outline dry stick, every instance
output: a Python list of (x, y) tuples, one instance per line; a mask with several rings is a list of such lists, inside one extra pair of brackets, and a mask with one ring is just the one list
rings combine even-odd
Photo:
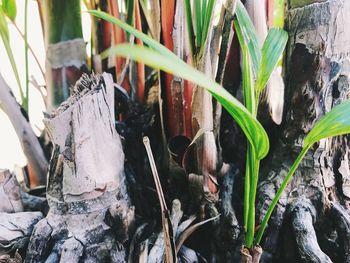
[[(170, 222), (169, 215), (169, 211), (168, 211), (163, 192), (158, 174), (156, 166), (152, 152), (149, 139), (146, 135), (143, 139), (143, 142), (146, 149), (152, 172), (153, 177), (155, 184), (159, 200), (161, 208), (162, 220), (163, 229), (164, 235), (165, 246), (165, 250), (166, 262), (168, 263), (177, 262), (177, 259), (176, 254), (173, 248), (174, 248), (174, 243), (171, 239), (170, 237), (169, 224), (168, 219)], [(171, 251), (169, 251), (169, 247)]]

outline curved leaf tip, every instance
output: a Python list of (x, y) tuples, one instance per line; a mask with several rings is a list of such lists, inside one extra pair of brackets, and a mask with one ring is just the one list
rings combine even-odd
[(350, 99), (348, 99), (335, 107), (318, 121), (312, 129), (305, 138), (304, 143), (304, 147), (307, 147), (322, 139), (330, 137), (342, 135), (350, 133)]

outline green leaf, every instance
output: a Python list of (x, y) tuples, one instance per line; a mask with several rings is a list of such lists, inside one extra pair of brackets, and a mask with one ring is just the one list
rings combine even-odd
[[(137, 30), (133, 27), (114, 17), (102, 11), (92, 10), (88, 10), (88, 13), (112, 23), (115, 24), (127, 32), (142, 40), (142, 41), (150, 47), (156, 50), (160, 53), (167, 57), (178, 59), (178, 57), (172, 52), (164, 46), (159, 43), (147, 35)], [(185, 62), (182, 63), (186, 64)]]
[(0, 5), (0, 31), (2, 35), (2, 37), (6, 39), (8, 42), (9, 40), (9, 34), (8, 25), (6, 20), (5, 13), (4, 13), (2, 8)]
[(194, 32), (192, 21), (192, 14), (190, 0), (184, 0), (184, 4), (186, 21), (186, 26), (188, 35), (189, 43), (189, 47), (191, 56), (192, 58), (194, 54), (196, 49), (195, 43)]
[(307, 147), (322, 139), (330, 137), (342, 135), (350, 133), (350, 98), (339, 105), (335, 107), (329, 112), (319, 120), (306, 137), (304, 141), (304, 147)]
[(288, 173), (282, 182), (273, 199), (270, 204), (259, 228), (255, 242), (255, 244), (259, 244), (262, 238), (268, 222), (277, 204), (288, 184), (291, 180), (293, 175), (299, 166), (304, 157), (313, 144), (322, 139), (330, 137), (342, 135), (350, 133), (350, 118), (349, 114), (350, 110), (350, 98), (339, 105), (335, 107), (318, 121), (312, 129), (305, 138), (303, 147), (297, 158), (291, 167)]
[(261, 58), (261, 53), (259, 45), (258, 36), (256, 32), (255, 28), (243, 4), (238, 0), (236, 10), (236, 18), (234, 19), (234, 23), (236, 31), (241, 47), (244, 42), (247, 46), (251, 57), (253, 69), (253, 71), (256, 78), (258, 74)]
[(215, 1), (213, 0), (208, 0), (207, 6), (206, 8), (206, 12), (204, 15), (204, 19), (202, 31), (202, 40), (201, 47), (204, 47), (206, 39), (207, 39), (210, 23), (212, 17), (213, 9)]
[(127, 21), (126, 21), (129, 25), (133, 25), (134, 21), (134, 0), (127, 0)]
[(120, 44), (119, 46), (113, 47), (102, 54), (102, 57), (107, 57), (110, 55), (117, 55), (127, 57), (143, 63), (151, 67), (162, 70), (166, 72), (177, 76), (192, 82), (199, 86), (208, 90), (222, 105), (231, 115), (239, 125), (247, 137), (252, 146), (254, 154), (255, 154), (257, 159), (261, 159), (265, 157), (269, 149), (269, 141), (266, 132), (262, 126), (242, 104), (221, 86), (213, 80), (201, 72), (193, 68), (177, 57), (175, 59), (152, 49), (128, 44)]
[(276, 28), (274, 28), (269, 30), (268, 34), (264, 42), (262, 50), (262, 58), (260, 62), (258, 77), (256, 83), (256, 88), (258, 95), (263, 90), (273, 71), (275, 69), (288, 41), (288, 35), (286, 31)]
[(2, 0), (2, 6), (3, 10), (7, 17), (8, 17), (13, 21), (15, 20), (17, 12), (16, 4), (16, 0)]
[(196, 32), (196, 44), (197, 48), (199, 48), (201, 44), (202, 28), (202, 13), (201, 0), (195, 0), (194, 3), (195, 16)]
[(244, 46), (242, 50), (243, 58), (243, 90), (244, 104), (245, 106), (249, 111), (251, 113), (255, 116), (256, 112), (255, 105), (256, 105), (255, 100), (255, 93), (253, 76), (252, 71), (250, 55), (247, 46)]
[(9, 40), (9, 35), (8, 26), (6, 20), (5, 14), (2, 9), (2, 7), (0, 7), (0, 35), (7, 53), (13, 71), (19, 88), (21, 99), (23, 104), (26, 104), (26, 101), (24, 93), (21, 86), (19, 75), (15, 61)]

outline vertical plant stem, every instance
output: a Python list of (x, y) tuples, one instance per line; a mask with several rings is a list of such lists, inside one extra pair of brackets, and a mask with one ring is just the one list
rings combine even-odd
[(312, 145), (310, 145), (307, 147), (302, 149), (297, 158), (290, 169), (287, 175), (283, 181), (277, 192), (268, 208), (268, 209), (263, 219), (257, 234), (256, 239), (254, 243), (258, 245), (260, 243), (268, 222), (271, 216), (273, 211), (286, 187), (292, 178), (293, 175), (296, 170), (300, 164), (305, 155)]
[(201, 4), (201, 0), (195, 0), (194, 5), (195, 12), (196, 30), (196, 44), (197, 48), (200, 47), (201, 43), (202, 27), (201, 21), (202, 21), (201, 13), (202, 11)]
[(249, 143), (249, 141), (247, 145), (246, 164), (245, 180), (244, 193), (244, 230), (246, 234), (248, 226), (249, 207), (249, 196), (250, 190), (251, 178), (250, 165), (248, 161), (251, 154), (250, 152), (251, 148)]
[(81, 14), (81, 5), (80, 0), (41, 0), (42, 13), (44, 17), (45, 43), (47, 53), (46, 60), (46, 79), (48, 99), (48, 110), (50, 111), (57, 107), (61, 102), (69, 97), (70, 89), (80, 77), (82, 73), (87, 71), (86, 61), (87, 57), (82, 31)]
[[(139, 62), (137, 64), (137, 76), (138, 74), (137, 81), (137, 97), (140, 104), (143, 104), (145, 91), (145, 71), (144, 64)], [(138, 0), (136, 0), (135, 5), (134, 11), (135, 13), (135, 28), (140, 31), (142, 32), (142, 25), (140, 9)], [(137, 44), (143, 46), (143, 42), (139, 39), (135, 40)]]
[(28, 103), (29, 101), (29, 77), (28, 58), (28, 30), (27, 26), (28, 18), (28, 0), (25, 0), (25, 4), (24, 25), (24, 41), (25, 61), (25, 101), (23, 102), (24, 106), (23, 104), (24, 107), (27, 111), (28, 113), (29, 107)]
[(253, 152), (252, 151), (249, 157), (250, 157), (250, 165), (252, 170), (251, 173), (251, 185), (250, 189), (249, 206), (249, 211), (247, 232), (246, 241), (245, 239), (246, 244), (245, 244), (248, 248), (252, 248), (253, 246), (254, 237), (255, 231), (255, 202), (257, 189), (259, 174), (259, 169), (260, 161), (258, 160)]

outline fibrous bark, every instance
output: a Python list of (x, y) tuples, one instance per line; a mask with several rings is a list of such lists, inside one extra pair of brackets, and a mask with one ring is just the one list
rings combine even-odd
[(44, 120), (47, 131), (54, 145), (53, 153), (50, 164), (47, 194), (47, 198), (50, 208), (48, 215), (35, 226), (27, 253), (26, 262), (124, 262), (126, 254), (123, 244), (128, 239), (128, 228), (133, 220), (134, 209), (131, 207), (124, 180), (124, 155), (119, 135), (114, 126), (114, 89), (112, 80), (110, 75), (104, 74), (100, 76), (91, 76), (83, 75), (72, 90), (72, 96), (55, 111)]
[[(322, 116), (348, 97), (349, 92), (350, 48), (350, 35), (347, 29), (350, 25), (347, 18), (350, 14), (350, 2), (345, 0), (311, 1), (289, 0), (288, 4), (287, 21), (287, 30), (289, 34), (289, 43), (287, 48), (286, 71), (286, 110), (279, 140), (273, 150), (271, 159), (266, 163), (262, 173), (263, 179), (260, 184), (258, 207), (258, 222), (265, 213), (268, 205), (299, 151), (305, 135)], [(327, 262), (349, 262), (346, 250), (349, 240), (348, 232), (349, 210), (349, 193), (348, 180), (350, 173), (348, 160), (349, 156), (348, 136), (324, 139), (308, 153), (280, 201), (270, 222), (263, 244), (265, 251), (262, 262)], [(330, 223), (335, 217), (341, 226), (337, 227)]]

